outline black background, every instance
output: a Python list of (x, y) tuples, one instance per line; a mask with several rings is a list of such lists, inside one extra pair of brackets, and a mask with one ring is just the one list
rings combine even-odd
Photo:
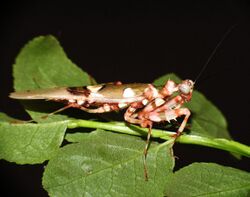
[[(145, 1), (129, 3), (124, 1), (113, 3), (95, 1), (79, 4), (69, 0), (68, 3), (56, 2), (35, 1), (27, 3), (9, 4), (1, 6), (0, 35), (0, 71), (1, 97), (0, 110), (13, 116), (20, 118), (23, 111), (19, 103), (8, 98), (8, 94), (12, 91), (12, 66), (16, 56), (25, 43), (36, 36), (51, 34), (57, 37), (70, 59), (90, 74), (99, 82), (121, 81), (126, 82), (151, 82), (158, 77), (166, 73), (173, 72), (184, 78), (195, 79), (210, 54), (227, 30), (232, 26), (237, 25), (225, 40), (213, 58), (197, 84), (197, 89), (204, 93), (225, 115), (229, 123), (229, 130), (234, 139), (245, 144), (249, 144), (250, 133), (249, 128), (249, 109), (250, 98), (249, 94), (250, 38), (250, 25), (249, 21), (250, 7), (247, 1), (232, 1), (195, 1), (168, 3), (164, 1), (154, 2)], [(4, 183), (2, 191), (7, 196), (18, 194), (22, 196), (47, 196), (41, 185), (41, 180), (43, 169), (42, 165), (28, 165), (20, 166), (0, 160), (1, 178)], [(234, 167), (245, 170), (249, 170), (249, 161), (245, 158), (241, 161), (236, 160), (226, 152), (202, 147), (177, 145), (175, 153), (179, 158), (177, 162), (177, 169), (195, 161), (202, 161), (213, 162)]]

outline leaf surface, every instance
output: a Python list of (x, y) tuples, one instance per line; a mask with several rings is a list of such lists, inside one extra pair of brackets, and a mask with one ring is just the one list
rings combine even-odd
[[(15, 162), (19, 164), (32, 164), (41, 163), (53, 157), (58, 150), (63, 140), (67, 125), (66, 121), (57, 122), (51, 123), (44, 123), (38, 124), (28, 123), (24, 124), (20, 122), (8, 122), (1, 118), (0, 127), (0, 159), (4, 159), (8, 161)], [(8, 117), (1, 113), (0, 117)], [(9, 118), (8, 120), (14, 120)]]
[(223, 197), (246, 197), (250, 195), (250, 173), (245, 172), (240, 170), (211, 163), (194, 163), (190, 165), (181, 169), (172, 175), (169, 175), (165, 195), (169, 197), (184, 196), (190, 197), (192, 196)]
[(158, 145), (152, 143), (147, 159), (148, 172), (149, 176), (149, 181), (144, 181), (143, 158), (143, 150), (145, 145), (144, 141), (137, 137), (106, 132), (100, 130), (91, 133), (90, 135), (81, 139), (81, 142), (68, 145), (62, 148), (60, 152), (54, 158), (50, 160), (43, 176), (43, 186), (48, 192), (50, 196), (124, 196), (162, 196), (165, 188), (166, 179), (172, 172), (174, 160), (170, 152), (171, 146), (166, 144)]
[[(14, 87), (16, 91), (25, 90), (52, 88), (55, 87), (65, 87), (80, 86), (89, 85), (93, 83), (93, 79), (85, 72), (78, 67), (67, 57), (59, 43), (54, 36), (40, 36), (35, 38), (29, 42), (23, 48), (17, 57), (14, 66)], [(49, 112), (49, 110), (45, 113), (38, 113), (42, 111), (40, 110), (50, 109), (51, 102), (48, 104), (43, 101), (39, 102), (35, 101), (26, 101), (21, 103), (23, 103), (27, 111), (31, 116), (34, 120), (40, 121), (57, 120), (63, 120), (68, 118), (62, 115), (54, 115), (49, 117), (48, 119), (42, 120), (41, 117), (42, 116)]]

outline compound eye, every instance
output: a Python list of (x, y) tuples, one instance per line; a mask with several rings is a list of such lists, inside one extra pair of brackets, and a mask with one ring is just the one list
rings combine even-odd
[(189, 94), (191, 89), (190, 86), (189, 86), (186, 84), (181, 84), (179, 87), (180, 92), (184, 94)]

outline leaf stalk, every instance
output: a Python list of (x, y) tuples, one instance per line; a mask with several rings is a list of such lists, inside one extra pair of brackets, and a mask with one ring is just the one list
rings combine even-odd
[[(183, 144), (192, 144), (210, 147), (223, 150), (243, 156), (250, 157), (250, 147), (248, 146), (232, 140), (228, 140), (223, 138), (213, 138), (204, 136), (200, 136), (191, 134), (183, 134), (175, 141)], [(132, 135), (137, 136), (147, 136), (148, 128), (142, 128), (138, 126), (129, 124), (124, 122), (101, 122), (89, 120), (77, 120), (73, 120), (69, 121), (67, 127), (71, 129), (82, 127), (86, 128), (101, 129), (114, 132)], [(167, 140), (173, 139), (175, 132), (157, 129), (152, 129), (152, 137), (160, 139)]]

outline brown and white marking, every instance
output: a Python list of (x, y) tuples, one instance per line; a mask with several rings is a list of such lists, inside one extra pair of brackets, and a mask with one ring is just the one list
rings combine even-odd
[[(120, 110), (121, 109), (127, 108), (123, 118), (128, 122), (134, 124), (139, 124), (140, 126), (149, 128), (146, 144), (144, 150), (144, 169), (145, 177), (147, 180), (146, 156), (151, 133), (151, 129), (154, 122), (169, 121), (174, 120), (178, 117), (185, 116), (177, 132), (176, 137), (180, 135), (184, 129), (190, 115), (190, 111), (186, 108), (181, 108), (184, 102), (188, 102), (192, 96), (194, 82), (190, 80), (184, 80), (179, 85), (169, 79), (161, 90), (160, 90), (151, 84), (138, 83), (128, 84), (121, 84), (121, 82), (117, 82), (104, 84), (100, 84), (92, 86), (77, 87), (59, 88), (18, 92), (11, 93), (9, 97), (17, 99), (44, 99), (67, 103), (67, 106), (57, 111), (61, 111), (70, 107), (78, 108), (90, 113), (102, 113)], [(176, 96), (172, 95), (177, 92)]]

